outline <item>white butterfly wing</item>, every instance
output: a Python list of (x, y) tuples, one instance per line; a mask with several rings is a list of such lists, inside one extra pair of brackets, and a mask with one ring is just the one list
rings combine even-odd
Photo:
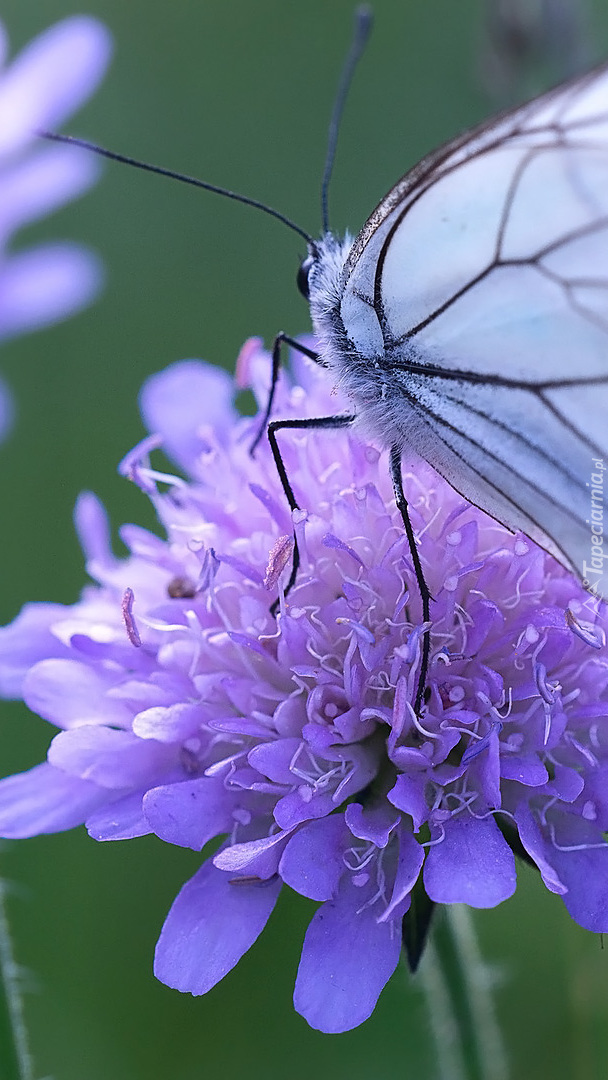
[[(364, 359), (388, 364), (403, 404), (403, 435), (467, 498), (511, 526), (524, 530), (583, 577), (591, 565), (591, 476), (596, 458), (608, 460), (608, 68), (603, 67), (454, 141), (409, 172), (378, 207), (355, 242), (344, 269), (340, 313), (346, 336)], [(600, 593), (608, 589), (608, 571)]]

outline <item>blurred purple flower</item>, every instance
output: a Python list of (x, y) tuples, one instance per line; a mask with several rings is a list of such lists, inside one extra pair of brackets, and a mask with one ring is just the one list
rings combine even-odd
[[(283, 883), (321, 904), (307, 931), (296, 983), (295, 1006), (314, 1028), (339, 1033), (366, 1020), (399, 959), (402, 921), (419, 874), (432, 901), (491, 908), (512, 895), (516, 884), (514, 856), (496, 820), (518, 839), (577, 923), (594, 931), (608, 932), (608, 671), (601, 628), (579, 585), (544, 553), (473, 508), (422, 463), (408, 463), (406, 489), (434, 602), (428, 695), (422, 719), (412, 709), (420, 653), (421, 607), (402, 524), (394, 506), (385, 459), (360, 436), (326, 432), (284, 433), (284, 458), (303, 511), (294, 515), (303, 566), (287, 602), (283, 595), (292, 525), (267, 446), (248, 456), (256, 421), (235, 415), (231, 379), (220, 371), (195, 361), (176, 364), (145, 383), (142, 412), (152, 434), (127, 456), (121, 468), (152, 500), (167, 539), (128, 524), (120, 533), (131, 554), (122, 560), (112, 555), (104, 512), (93, 494), (82, 495), (75, 515), (93, 584), (75, 605), (31, 604), (0, 635), (0, 688), (61, 729), (52, 741), (46, 763), (0, 782), (0, 836), (23, 837), (84, 824), (95, 839), (122, 839), (153, 832), (164, 841), (198, 850), (218, 835), (225, 839), (178, 895), (165, 922), (156, 951), (156, 975), (172, 987), (202, 995), (227, 973), (261, 933)], [(293, 417), (335, 411), (336, 397), (323, 371), (298, 359), (294, 386), (282, 375), (275, 414)], [(263, 400), (269, 372), (269, 356), (253, 340), (241, 352), (238, 378)], [(152, 468), (148, 454), (161, 445), (190, 477), (187, 481)], [(278, 592), (281, 608), (276, 622), (268, 609)]]
[[(89, 98), (103, 76), (110, 54), (110, 38), (104, 26), (91, 17), (75, 16), (60, 22), (37, 37), (0, 74), (0, 340), (41, 327), (67, 317), (88, 303), (98, 290), (101, 278), (100, 264), (93, 254), (74, 243), (47, 243), (15, 253), (10, 251), (14, 233), (80, 194), (97, 178), (98, 167), (92, 156), (72, 147), (42, 144), (37, 131), (56, 128)], [(6, 433), (11, 413), (7, 389), (0, 385), (0, 437)], [(0, 65), (5, 59), (8, 47), (4, 29), (0, 23)]]

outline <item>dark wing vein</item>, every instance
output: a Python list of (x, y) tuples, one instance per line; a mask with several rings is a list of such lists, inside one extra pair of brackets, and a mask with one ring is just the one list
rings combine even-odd
[(582, 441), (590, 452), (591, 456), (599, 458), (604, 456), (600, 450), (589, 438), (569, 417), (562, 412), (555, 403), (546, 397), (544, 393), (540, 390), (537, 395), (544, 405), (562, 424), (570, 433)]
[(492, 373), (482, 373), (470, 370), (445, 368), (431, 363), (422, 363), (395, 355), (389, 354), (388, 366), (390, 370), (402, 370), (409, 373), (422, 375), (430, 378), (435, 376), (458, 383), (492, 385), (538, 393), (544, 390), (593, 385), (602, 385), (608, 382), (608, 375), (578, 376), (529, 382)]
[[(531, 149), (516, 168), (505, 199), (505, 203), (499, 224), (494, 258), (488, 265), (418, 323), (393, 341), (385, 320), (381, 317), (382, 305), (382, 272), (391, 239), (412, 205), (405, 208), (386, 237), (378, 259), (375, 283), (375, 303), (386, 346), (401, 345), (413, 338), (452, 306), (495, 270), (507, 266), (531, 266), (542, 272), (545, 268), (539, 266), (540, 260), (572, 242), (593, 234), (608, 226), (608, 217), (604, 216), (568, 232), (527, 257), (503, 259), (501, 255), (502, 246), (512, 207), (526, 170), (537, 155), (546, 151), (555, 151), (556, 147), (552, 145)], [(584, 309), (576, 308), (580, 314), (607, 331), (607, 326)], [(563, 286), (568, 299), (567, 283), (556, 275), (555, 281)]]
[[(346, 277), (350, 273), (371, 238), (395, 207), (422, 192), (433, 178), (447, 173), (451, 167), (443, 168), (463, 147), (472, 146), (498, 128), (503, 128), (511, 119), (514, 125), (506, 134), (502, 134), (482, 147), (484, 151), (492, 148), (509, 139), (530, 133), (555, 131), (555, 124), (548, 124), (533, 128), (525, 128), (526, 121), (537, 112), (560, 95), (566, 95), (570, 104), (568, 89), (574, 94), (607, 71), (608, 65), (603, 63), (592, 69), (582, 81), (580, 76), (576, 76), (568, 83), (553, 88), (531, 102), (505, 110), (457, 136), (429, 153), (416, 165), (407, 172), (375, 208), (355, 240), (346, 265)], [(471, 160), (475, 150), (464, 159), (455, 163), (454, 168)]]
[[(408, 391), (403, 391), (413, 409), (429, 418), (427, 423), (446, 448), (452, 454), (467, 468), (471, 470), (487, 485), (495, 491), (500, 498), (505, 500), (512, 506), (519, 516), (523, 515), (546, 534), (546, 529), (536, 520), (528, 510), (522, 510), (522, 506), (506, 493), (503, 487), (491, 481), (487, 472), (482, 472), (473, 465), (470, 458), (459, 453), (449, 441), (441, 436), (434, 425), (438, 425), (481, 452), (482, 455), (510, 473), (518, 481), (529, 488), (539, 499), (544, 499), (562, 512), (564, 508), (563, 503), (547, 492), (546, 488), (541, 487), (531, 480), (530, 476), (515, 469), (502, 458), (465, 432), (463, 428), (454, 426), (450, 421), (436, 413)], [(468, 492), (464, 497), (469, 501), (475, 502)], [(559, 545), (558, 538), (552, 537), (555, 543)], [(509, 434), (514, 434), (509, 428)]]
[[(553, 456), (528, 437), (521, 432), (511, 427), (505, 422), (479, 407), (464, 399), (460, 398), (442, 390), (441, 395), (442, 399), (449, 401), (463, 409), (467, 412), (488, 422), (495, 428), (503, 432), (510, 437), (516, 439), (524, 448), (537, 454), (544, 459), (546, 463), (559, 472), (569, 481), (579, 484), (580, 480), (575, 473), (567, 469), (563, 461)], [(432, 410), (428, 410), (439, 420), (439, 416)], [(596, 447), (589, 444), (594, 451), (598, 452)], [(545, 405), (545, 399), (541, 396), (541, 402)], [(454, 431), (459, 430), (449, 425)], [(572, 424), (572, 431), (576, 430)], [(476, 444), (482, 448), (481, 444)]]

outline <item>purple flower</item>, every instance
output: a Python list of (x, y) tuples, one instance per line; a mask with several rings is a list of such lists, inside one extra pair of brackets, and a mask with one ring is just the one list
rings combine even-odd
[[(58, 728), (44, 764), (0, 782), (0, 835), (17, 838), (84, 824), (95, 839), (122, 839), (152, 832), (164, 841), (198, 850), (219, 835), (222, 844), (177, 895), (156, 947), (156, 975), (170, 986), (202, 995), (230, 970), (262, 931), (283, 883), (321, 903), (306, 933), (295, 989), (295, 1006), (314, 1028), (339, 1033), (365, 1021), (399, 960), (402, 922), (419, 876), (431, 900), (490, 908), (513, 894), (516, 884), (514, 855), (504, 834), (516, 837), (576, 921), (593, 931), (608, 932), (608, 673), (600, 624), (580, 586), (543, 552), (477, 511), (419, 461), (406, 462), (406, 490), (432, 595), (432, 651), (425, 707), (421, 718), (412, 710), (424, 627), (408, 546), (395, 508), (385, 459), (360, 434), (284, 432), (283, 457), (302, 510), (292, 516), (303, 559), (296, 585), (284, 599), (293, 527), (267, 446), (248, 456), (256, 422), (235, 415), (231, 379), (220, 371), (194, 361), (175, 364), (146, 382), (141, 409), (151, 433), (120, 466), (154, 503), (163, 537), (129, 524), (120, 534), (131, 555), (118, 559), (111, 551), (104, 511), (91, 493), (81, 496), (75, 515), (92, 581), (76, 605), (30, 604), (0, 635), (0, 687)], [(336, 395), (322, 369), (297, 359), (294, 386), (282, 375), (275, 415), (321, 415), (336, 410)], [(263, 401), (270, 371), (268, 354), (253, 340), (241, 352), (237, 377)], [(189, 479), (157, 471), (148, 458), (161, 445)], [(278, 595), (278, 619), (269, 609)]]
[[(85, 102), (100, 81), (110, 56), (110, 38), (104, 27), (91, 17), (77, 16), (63, 20), (36, 38), (0, 74), (0, 340), (38, 328), (66, 317), (89, 302), (99, 287), (101, 276), (99, 261), (81, 246), (71, 243), (46, 243), (11, 253), (13, 233), (82, 193), (95, 179), (99, 170), (92, 157), (72, 147), (42, 144), (37, 132), (56, 128)], [(11, 411), (7, 389), (0, 385), (0, 438), (9, 426)], [(7, 42), (4, 28), (0, 23), (0, 64), (6, 56)]]

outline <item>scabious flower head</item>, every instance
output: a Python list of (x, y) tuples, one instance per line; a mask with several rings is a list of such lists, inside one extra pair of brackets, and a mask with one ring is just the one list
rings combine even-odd
[[(163, 530), (161, 537), (130, 524), (120, 531), (130, 555), (113, 556), (103, 511), (92, 494), (80, 497), (76, 518), (93, 583), (75, 605), (31, 604), (0, 635), (0, 687), (58, 728), (44, 764), (0, 782), (0, 835), (17, 838), (84, 824), (96, 840), (123, 839), (152, 832), (165, 841), (199, 850), (216, 836), (222, 843), (177, 895), (156, 947), (156, 974), (172, 987), (202, 995), (230, 970), (262, 931), (283, 884), (321, 903), (306, 933), (295, 989), (295, 1005), (312, 1026), (327, 1032), (342, 1032), (366, 1020), (399, 959), (402, 921), (419, 877), (432, 901), (492, 908), (516, 888), (514, 854), (504, 834), (517, 837), (552, 891), (561, 895), (572, 917), (590, 930), (608, 931), (608, 763), (608, 671), (600, 627), (579, 585), (544, 553), (470, 506), (426, 465), (406, 459), (405, 484), (425, 574), (433, 597), (431, 662), (422, 716), (413, 711), (424, 624), (410, 555), (392, 493), (385, 458), (357, 432), (287, 431), (280, 438), (287, 470), (301, 510), (289, 515), (267, 445), (249, 457), (257, 421), (236, 416), (230, 377), (200, 362), (183, 362), (147, 381), (141, 407), (151, 434), (122, 462), (122, 470), (151, 498)], [(289, 417), (334, 413), (341, 403), (321, 368), (297, 359), (294, 384), (282, 375), (274, 415)], [(237, 378), (264, 399), (271, 361), (254, 340), (241, 351)], [(294, 527), (303, 558), (296, 586), (284, 597)], [(154, 468), (149, 457), (161, 446), (188, 479)]]
[[(25, 225), (30, 224), (81, 193), (94, 181), (98, 172), (97, 163), (83, 151), (67, 146), (44, 144), (37, 133), (55, 129), (87, 100), (101, 79), (109, 59), (110, 43), (108, 32), (96, 19), (77, 15), (60, 22), (37, 37), (9, 64), (3, 67), (8, 45), (4, 28), (0, 22), (0, 340), (43, 326), (68, 316), (88, 303), (98, 288), (101, 276), (98, 260), (81, 246), (73, 243), (44, 243), (15, 253), (11, 250), (14, 234)], [(9, 425), (10, 407), (6, 389), (1, 386), (0, 435)]]

